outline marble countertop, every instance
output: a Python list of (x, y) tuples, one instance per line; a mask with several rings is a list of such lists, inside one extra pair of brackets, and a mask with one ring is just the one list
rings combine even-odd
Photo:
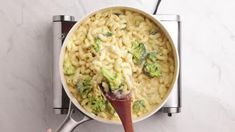
[[(52, 28), (52, 15), (63, 14), (73, 15), (79, 18), (89, 11), (103, 6), (116, 4), (134, 6), (152, 13), (156, 2), (155, 0), (52, 0), (0, 0), (0, 40), (1, 44), (0, 53), (0, 131), (9, 132), (21, 131), (24, 132), (44, 132), (49, 128), (55, 129), (62, 121), (66, 117), (63, 115), (54, 115), (52, 107)], [(235, 18), (234, 14), (235, 1), (229, 0), (177, 0), (163, 0), (159, 8), (159, 13), (168, 14), (180, 14), (182, 21), (182, 67), (183, 93), (182, 112), (169, 118), (164, 114), (157, 114), (141, 122), (135, 124), (136, 132), (204, 132), (231, 132), (235, 130), (235, 65)], [(118, 132), (123, 131), (121, 126), (103, 124), (95, 121), (90, 121), (80, 126), (74, 131), (85, 132)]]

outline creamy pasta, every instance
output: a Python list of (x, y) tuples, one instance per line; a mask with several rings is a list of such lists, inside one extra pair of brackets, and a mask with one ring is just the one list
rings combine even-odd
[(63, 67), (65, 78), (70, 91), (84, 109), (100, 117), (111, 120), (119, 120), (118, 115), (110, 104), (105, 98), (98, 86), (100, 83), (107, 90), (125, 93), (131, 92), (132, 98), (132, 117), (136, 118), (154, 110), (155, 107), (161, 103), (167, 92), (173, 80), (175, 66), (174, 61), (172, 48), (168, 39), (156, 24), (149, 19), (138, 13), (124, 9), (110, 9), (95, 14), (85, 19), (70, 37), (65, 52)]

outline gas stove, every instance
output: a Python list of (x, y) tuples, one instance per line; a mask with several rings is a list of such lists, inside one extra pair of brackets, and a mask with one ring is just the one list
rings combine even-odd
[[(53, 88), (54, 94), (53, 101), (53, 105), (54, 113), (57, 114), (67, 114), (70, 106), (70, 101), (64, 90), (60, 80), (59, 69), (58, 69), (60, 49), (67, 34), (72, 27), (76, 22), (74, 16), (60, 15), (56, 15), (58, 16), (53, 16), (53, 34), (54, 39), (53, 48)], [(156, 14), (158, 15), (154, 15), (164, 26), (167, 30), (172, 38), (173, 41), (178, 50), (179, 55), (180, 57), (181, 45), (181, 26), (180, 17), (179, 15), (165, 14)], [(164, 105), (159, 112), (167, 113), (170, 116), (175, 113), (180, 113), (181, 109), (181, 70), (180, 70), (178, 79), (174, 86), (174, 87), (170, 96), (166, 103)]]

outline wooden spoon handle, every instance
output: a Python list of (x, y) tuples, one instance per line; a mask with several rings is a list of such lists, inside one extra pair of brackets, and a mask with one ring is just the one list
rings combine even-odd
[[(120, 118), (124, 128), (125, 132), (134, 132), (132, 121), (131, 112), (131, 100), (129, 99), (125, 101), (121, 101), (113, 102), (111, 100), (111, 103), (119, 116), (119, 118)], [(112, 104), (114, 103), (115, 105)]]
[(134, 132), (132, 121), (132, 119), (130, 115), (128, 116), (129, 115), (125, 116), (120, 116), (122, 122), (125, 132)]

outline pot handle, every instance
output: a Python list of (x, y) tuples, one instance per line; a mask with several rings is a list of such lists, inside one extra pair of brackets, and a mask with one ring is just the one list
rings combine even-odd
[(76, 105), (75, 107), (71, 101), (70, 102), (68, 113), (65, 119), (62, 123), (57, 129), (56, 132), (71, 132), (79, 125), (87, 121), (91, 120), (91, 118), (90, 118), (85, 115), (83, 115), (83, 118), (81, 120), (77, 121), (74, 120), (72, 116), (73, 113), (77, 110)]

